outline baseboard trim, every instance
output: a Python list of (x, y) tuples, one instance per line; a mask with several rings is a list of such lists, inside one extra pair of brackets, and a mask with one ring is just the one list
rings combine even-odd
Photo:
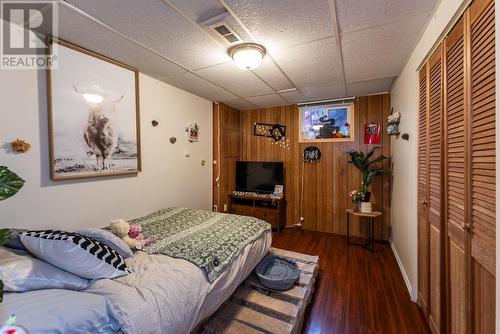
[(396, 260), (401, 273), (404, 281), (409, 293), (410, 297), (411, 300), (416, 303), (417, 301), (417, 296), (416, 289), (413, 289), (412, 285), (406, 272), (403, 265), (398, 253), (391, 239), (390, 242), (390, 246)]

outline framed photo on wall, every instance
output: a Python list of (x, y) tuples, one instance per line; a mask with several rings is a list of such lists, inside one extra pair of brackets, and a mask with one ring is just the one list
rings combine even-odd
[(53, 180), (132, 174), (141, 172), (138, 70), (103, 56), (63, 41), (53, 40), (50, 48), (57, 48), (58, 57), (56, 66), (47, 70), (48, 113), (49, 120), (50, 173)]

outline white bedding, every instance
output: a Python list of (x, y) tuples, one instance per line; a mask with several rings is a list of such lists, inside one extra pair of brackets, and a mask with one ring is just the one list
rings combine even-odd
[[(176, 259), (163, 255), (150, 255), (140, 252), (127, 260), (127, 265), (135, 271), (131, 274), (112, 280), (99, 280), (84, 292), (79, 292), (75, 295), (85, 295), (89, 293), (104, 297), (108, 305), (109, 318), (121, 324), (120, 330), (127, 334), (144, 333), (189, 333), (203, 320), (214, 312), (234, 291), (241, 281), (247, 277), (269, 249), (272, 240), (271, 231), (266, 231), (257, 239), (245, 247), (221, 276), (211, 285), (198, 267), (184, 260)], [(70, 303), (69, 311), (81, 299), (90, 300), (94, 298), (72, 298), (67, 300), (57, 295), (65, 290), (53, 290), (53, 294), (45, 294), (43, 301), (38, 298), (36, 291), (19, 294), (6, 294), (4, 303), (0, 305), (0, 316), (4, 317), (22, 308), (23, 314), (17, 313), (19, 323), (30, 329), (30, 333), (37, 333), (36, 328), (46, 328), (44, 303), (51, 303), (52, 298), (57, 299), (59, 303)], [(77, 319), (67, 316), (73, 322), (70, 327), (79, 328), (79, 321), (88, 323), (88, 319)], [(65, 317), (63, 313), (58, 318), (64, 323)], [(26, 307), (27, 302), (31, 303), (31, 307)], [(57, 312), (65, 312), (63, 307)], [(117, 328), (116, 324), (107, 328)], [(56, 327), (54, 332), (60, 331)]]

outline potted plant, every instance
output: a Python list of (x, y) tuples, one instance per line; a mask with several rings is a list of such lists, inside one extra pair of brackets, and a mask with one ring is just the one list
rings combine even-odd
[[(23, 186), (25, 181), (13, 172), (4, 166), (0, 166), (0, 202), (16, 194)], [(4, 245), (7, 241), (10, 236), (11, 232), (9, 229), (0, 229), (0, 246)], [(0, 304), (3, 300), (3, 283), (0, 279)]]
[(377, 158), (370, 160), (374, 154), (376, 149), (381, 147), (374, 147), (365, 155), (363, 152), (354, 150), (348, 151), (350, 158), (348, 162), (358, 168), (361, 174), (361, 178), (362, 180), (360, 192), (364, 194), (364, 195), (361, 201), (366, 202), (370, 201), (371, 194), (368, 190), (368, 188), (375, 178), (377, 176), (383, 174), (383, 168), (373, 166), (377, 163), (387, 159), (384, 155), (379, 155)]

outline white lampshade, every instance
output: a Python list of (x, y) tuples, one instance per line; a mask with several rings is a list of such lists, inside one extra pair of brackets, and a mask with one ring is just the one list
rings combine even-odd
[(254, 69), (259, 66), (263, 59), (266, 53), (265, 47), (254, 43), (243, 43), (245, 44), (240, 44), (233, 47), (228, 50), (229, 55), (234, 61), (238, 67), (244, 70), (250, 70)]

